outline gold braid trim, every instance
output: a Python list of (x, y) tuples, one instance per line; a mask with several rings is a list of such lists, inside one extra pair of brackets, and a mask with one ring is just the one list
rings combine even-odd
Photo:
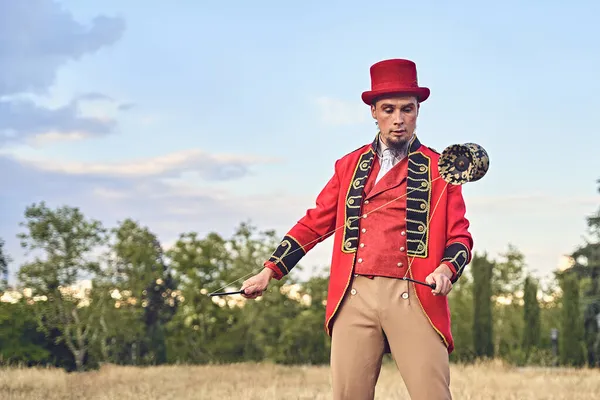
[(420, 152), (416, 152), (409, 155), (408, 167), (406, 213), (407, 233), (407, 255), (416, 258), (427, 258), (428, 254), (429, 228), (429, 220), (432, 191), (430, 166), (431, 164), (431, 158)]
[(286, 235), (268, 260), (272, 262), (277, 266), (283, 275), (287, 275), (307, 252), (305, 250), (298, 240), (290, 235)]
[(359, 234), (359, 222), (362, 205), (362, 199), (364, 188), (372, 166), (375, 154), (372, 145), (367, 152), (362, 154), (355, 168), (351, 183), (348, 188), (345, 205), (345, 220), (341, 251), (345, 253), (352, 253), (356, 252)]

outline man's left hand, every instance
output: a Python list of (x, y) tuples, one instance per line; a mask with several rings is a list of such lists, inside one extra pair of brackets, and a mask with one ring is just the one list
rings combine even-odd
[(450, 280), (452, 276), (452, 272), (446, 264), (442, 264), (433, 272), (426, 277), (425, 282), (430, 284), (435, 283), (435, 289), (432, 289), (432, 293), (437, 296), (438, 295), (447, 295), (452, 289), (452, 284)]

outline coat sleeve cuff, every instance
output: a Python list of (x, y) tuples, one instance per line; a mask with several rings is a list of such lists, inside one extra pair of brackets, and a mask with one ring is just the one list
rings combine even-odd
[(451, 262), (447, 261), (443, 261), (442, 260), (441, 265), (444, 265), (448, 267), (452, 274), (452, 275), (450, 278), (451, 282), (453, 283), (457, 281), (458, 279), (458, 275), (457, 271), (455, 267)]
[(267, 261), (264, 263), (264, 267), (268, 268), (274, 272), (273, 278), (277, 280), (281, 280), (283, 277), (284, 276), (279, 269), (276, 264), (271, 261)]
[(463, 243), (459, 242), (455, 242), (447, 246), (445, 250), (444, 255), (441, 261), (450, 268), (453, 273), (453, 277), (451, 279), (452, 283), (456, 282), (460, 277), (464, 269), (470, 260), (470, 252), (468, 247)]
[(276, 279), (280, 279), (291, 272), (291, 271), (298, 263), (306, 253), (306, 250), (301, 246), (300, 242), (289, 234), (288, 233), (283, 239), (271, 256), (265, 263), (265, 267), (272, 269), (276, 274)]

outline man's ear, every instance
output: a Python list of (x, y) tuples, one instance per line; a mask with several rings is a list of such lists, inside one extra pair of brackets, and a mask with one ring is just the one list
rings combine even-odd
[(375, 105), (371, 105), (371, 112), (373, 119), (376, 119), (376, 113), (375, 115), (376, 107)]

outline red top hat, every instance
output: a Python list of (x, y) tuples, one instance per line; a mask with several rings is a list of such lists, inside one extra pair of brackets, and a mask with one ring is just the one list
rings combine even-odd
[(371, 66), (370, 70), (371, 80), (371, 90), (362, 93), (362, 99), (367, 105), (371, 105), (374, 99), (383, 95), (395, 94), (410, 95), (415, 95), (420, 103), (429, 98), (430, 92), (429, 88), (418, 86), (417, 73), (415, 63), (409, 60), (401, 59), (391, 59), (379, 62)]

